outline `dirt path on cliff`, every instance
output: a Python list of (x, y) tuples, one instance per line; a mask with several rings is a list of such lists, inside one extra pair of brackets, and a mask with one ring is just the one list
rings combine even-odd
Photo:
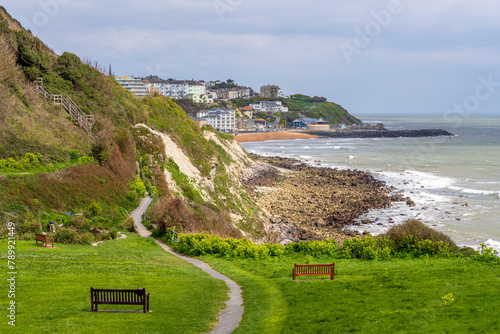
[[(228, 334), (233, 332), (239, 325), (244, 311), (241, 287), (235, 282), (226, 276), (214, 270), (205, 262), (182, 255), (178, 253), (162, 242), (156, 239), (154, 239), (165, 251), (190, 263), (207, 273), (213, 278), (221, 280), (225, 282), (229, 289), (228, 295), (230, 299), (226, 301), (226, 308), (222, 310), (218, 317), (218, 322), (215, 328), (209, 333), (216, 334)], [(147, 209), (150, 203), (149, 197), (141, 199), (139, 206), (129, 214), (134, 220), (134, 224), (138, 234), (143, 237), (148, 238), (151, 236), (151, 232), (142, 224), (142, 215)]]

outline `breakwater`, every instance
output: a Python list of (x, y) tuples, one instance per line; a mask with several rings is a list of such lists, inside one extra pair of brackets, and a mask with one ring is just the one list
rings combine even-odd
[(455, 136), (453, 134), (445, 130), (439, 129), (422, 129), (418, 130), (349, 130), (327, 131), (311, 131), (307, 133), (317, 135), (320, 137), (343, 138), (392, 138), (405, 137), (409, 138), (426, 137), (451, 136)]

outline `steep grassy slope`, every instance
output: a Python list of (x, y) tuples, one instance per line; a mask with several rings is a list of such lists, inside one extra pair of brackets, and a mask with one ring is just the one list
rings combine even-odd
[(282, 116), (285, 122), (288, 123), (299, 117), (296, 116), (303, 115), (304, 117), (317, 118), (321, 118), (327, 121), (331, 124), (337, 124), (344, 123), (349, 125), (352, 124), (361, 124), (360, 120), (349, 114), (349, 112), (341, 106), (335, 103), (326, 101), (324, 98), (312, 98), (305, 95), (298, 94), (290, 96), (290, 98), (284, 99), (284, 104), (288, 106), (291, 113), (283, 113)]
[[(141, 173), (144, 181), (152, 186), (149, 190), (157, 195), (154, 207), (157, 214), (153, 223), (162, 227), (177, 226), (189, 231), (203, 231), (229, 236), (241, 236), (241, 229), (259, 236), (259, 210), (246, 194), (238, 180), (242, 170), (252, 162), (231, 137), (219, 136), (209, 129), (201, 130), (172, 99), (157, 95), (141, 99), (121, 87), (114, 78), (106, 76), (89, 64), (84, 63), (75, 55), (67, 52), (59, 56), (28, 32), (0, 6), (0, 141), (0, 217), (4, 223), (8, 220), (29, 221), (33, 228), (26, 228), (27, 237), (39, 227), (40, 217), (48, 213), (54, 215), (69, 211), (84, 213), (84, 223), (74, 219), (64, 224), (76, 226), (78, 232), (98, 226), (121, 226), (120, 222), (144, 194), (143, 180), (132, 181), (136, 174), (138, 159), (141, 163)], [(96, 116), (91, 137), (73, 123), (65, 110), (46, 101), (36, 92), (33, 81), (41, 77), (45, 87), (55, 94), (68, 95), (84, 113)], [(11, 161), (18, 161), (28, 153), (39, 156), (42, 169), (29, 166), (16, 173), (2, 168)], [(171, 211), (172, 205), (181, 209)]]

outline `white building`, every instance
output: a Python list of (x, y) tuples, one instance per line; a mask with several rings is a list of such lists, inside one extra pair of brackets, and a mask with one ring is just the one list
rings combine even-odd
[(204, 83), (192, 81), (180, 80), (163, 80), (151, 80), (145, 83), (147, 89), (151, 92), (156, 91), (162, 95), (167, 96), (173, 98), (187, 98), (188, 94), (192, 94), (200, 96), (206, 94), (206, 88)]
[(200, 96), (206, 94), (207, 90), (206, 89), (205, 84), (204, 84), (197, 82), (189, 82), (188, 85), (188, 94), (194, 94)]
[(206, 120), (207, 124), (212, 126), (219, 132), (234, 132), (235, 128), (235, 110), (228, 108), (215, 108), (210, 110), (201, 111), (197, 113), (197, 120), (200, 121)]
[(289, 112), (288, 107), (284, 107), (282, 104), (282, 101), (259, 101), (259, 102), (251, 104), (250, 105), (253, 109), (254, 112), (258, 112), (271, 113), (280, 112), (278, 113)]
[(141, 97), (149, 95), (149, 91), (146, 85), (142, 82), (140, 78), (133, 76), (116, 76), (115, 78), (121, 86), (125, 88), (130, 91), (136, 95)]

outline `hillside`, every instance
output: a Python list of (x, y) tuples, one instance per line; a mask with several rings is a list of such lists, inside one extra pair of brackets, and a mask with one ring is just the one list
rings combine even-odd
[[(282, 101), (283, 105), (289, 108), (289, 112), (283, 113), (276, 113), (275, 116), (279, 116), (281, 118), (280, 123), (285, 126), (289, 126), (291, 122), (301, 117), (320, 118), (327, 121), (331, 124), (339, 124), (343, 123), (349, 125), (362, 123), (360, 120), (353, 116), (345, 109), (341, 106), (335, 103), (327, 101), (326, 98), (318, 97), (312, 97), (300, 94), (290, 95), (290, 98), (281, 98), (277, 99), (269, 98), (253, 98), (246, 100), (240, 100), (233, 103), (238, 107), (246, 106), (252, 103), (263, 100), (278, 100)], [(261, 117), (265, 117), (265, 115), (260, 115)], [(269, 118), (269, 122), (273, 119)]]
[(325, 98), (317, 97), (311, 97), (299, 94), (296, 94), (284, 99), (284, 105), (288, 106), (288, 107), (291, 112), (282, 114), (283, 119), (288, 123), (292, 122), (295, 119), (300, 117), (321, 118), (327, 121), (331, 124), (338, 124), (343, 123), (348, 125), (355, 124), (361, 124), (361, 120), (349, 114), (349, 112), (341, 106), (335, 103), (327, 101)]
[[(262, 235), (261, 211), (246, 193), (238, 179), (252, 161), (231, 136), (217, 134), (210, 129), (200, 129), (172, 99), (157, 95), (141, 99), (121, 87), (114, 78), (106, 76), (98, 70), (99, 66), (82, 62), (76, 55), (66, 52), (59, 56), (36, 37), (26, 30), (2, 8), (0, 8), (0, 127), (0, 217), (3, 226), (8, 221), (22, 222), (19, 233), (29, 239), (35, 231), (45, 230), (49, 220), (64, 225), (60, 230), (67, 234), (65, 242), (89, 242), (105, 237), (114, 237), (119, 229), (130, 229), (130, 223), (124, 222), (128, 211), (135, 207), (147, 189), (156, 198), (151, 208), (151, 223), (164, 230), (175, 225), (184, 231), (208, 232), (225, 236), (248, 236), (258, 238)], [(42, 77), (44, 87), (52, 93), (67, 96), (86, 114), (95, 117), (91, 137), (74, 122), (64, 108), (44, 99), (36, 90), (35, 81)], [(82, 217), (75, 217), (74, 213), (83, 213)], [(138, 177), (139, 166), (143, 178)]]

